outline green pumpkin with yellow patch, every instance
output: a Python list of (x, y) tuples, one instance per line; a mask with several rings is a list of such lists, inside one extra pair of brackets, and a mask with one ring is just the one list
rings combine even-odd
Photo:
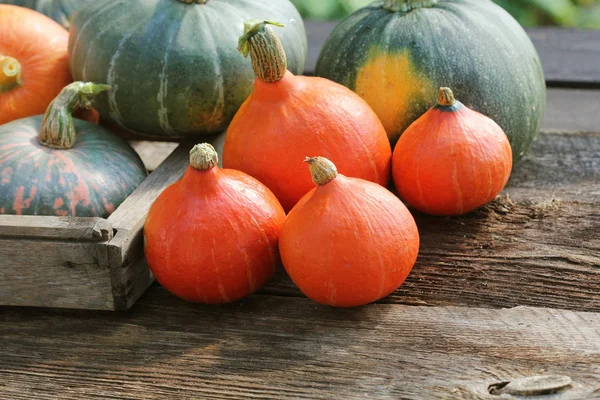
[(392, 142), (396, 141), (406, 128), (433, 105), (432, 100), (441, 86), (452, 87), (465, 105), (490, 117), (502, 127), (511, 142), (515, 163), (528, 151), (540, 128), (546, 106), (546, 87), (539, 56), (525, 31), (507, 12), (489, 0), (388, 0), (377, 1), (347, 17), (335, 29), (325, 44), (318, 61), (316, 74), (347, 86), (356, 92), (371, 105), (382, 121)]

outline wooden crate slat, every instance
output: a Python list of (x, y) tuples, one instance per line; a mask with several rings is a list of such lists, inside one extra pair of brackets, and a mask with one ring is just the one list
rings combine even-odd
[[(540, 56), (546, 80), (550, 86), (600, 88), (600, 44), (600, 30), (583, 30), (543, 27), (545, 28), (530, 28), (526, 29)], [(306, 70), (306, 74), (314, 74), (317, 60), (324, 43), (338, 22), (328, 22), (306, 21), (306, 25), (309, 47)]]
[(94, 309), (99, 310), (115, 309), (108, 266), (108, 259), (105, 246), (91, 242), (72, 242), (60, 240), (16, 239), (0, 238), (0, 257), (2, 268), (0, 268), (0, 305)]
[(0, 237), (43, 239), (52, 239), (70, 241), (106, 241), (112, 239), (113, 235), (113, 229), (111, 224), (107, 220), (100, 218), (81, 218), (65, 217), (31, 216), (0, 215)]
[[(181, 302), (155, 286), (126, 316), (80, 312), (42, 312), (38, 310), (8, 310), (0, 315), (0, 341), (4, 345), (0, 357), (2, 390), (8, 398), (67, 399), (144, 398), (299, 399), (363, 399), (368, 392), (369, 398), (388, 399), (499, 399), (487, 393), (490, 384), (535, 375), (568, 375), (574, 383), (559, 399), (594, 398), (600, 377), (600, 314), (524, 307), (502, 310), (456, 307), (411, 307), (395, 305), (374, 305), (347, 310), (319, 306), (305, 299), (253, 296), (242, 304), (223, 306), (200, 306)], [(558, 396), (547, 396), (549, 400), (558, 400)]]

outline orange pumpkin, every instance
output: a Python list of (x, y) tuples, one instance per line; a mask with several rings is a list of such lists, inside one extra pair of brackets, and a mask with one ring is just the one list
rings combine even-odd
[(493, 200), (506, 184), (510, 176), (512, 165), (512, 151), (507, 137), (501, 128), (491, 119), (475, 111), (471, 110), (455, 99), (450, 88), (440, 88), (437, 104), (412, 124), (402, 135), (394, 150), (393, 161), (393, 178), (399, 194), (411, 206), (425, 213), (443, 216), (463, 215)]
[(361, 179), (346, 177), (338, 173), (334, 164), (324, 157), (307, 158), (313, 181), (318, 186), (305, 195), (289, 214), (280, 232), (279, 247), (284, 266), (291, 279), (306, 296), (319, 303), (339, 307), (350, 307), (363, 305), (385, 297), (397, 289), (409, 274), (417, 258), (420, 240), (414, 219), (402, 202), (388, 190), (376, 184)]
[(68, 61), (68, 32), (56, 22), (42, 14), (32, 10), (21, 7), (9, 5), (0, 5), (0, 125), (14, 120), (44, 113), (49, 104), (71, 80)]
[(253, 68), (257, 77), (252, 93), (238, 111), (228, 129), (223, 152), (223, 166), (240, 170), (257, 178), (271, 189), (281, 202), (287, 212), (314, 186), (301, 163), (306, 154), (322, 154), (335, 162), (342, 173), (372, 181), (385, 186), (390, 180), (391, 150), (385, 129), (370, 106), (356, 94), (343, 86), (323, 78), (296, 76), (286, 70), (286, 55), (274, 30), (264, 22), (255, 23), (247, 22), (244, 36), (240, 40), (240, 48), (244, 56), (250, 54)]
[(190, 153), (190, 165), (182, 179), (165, 189), (150, 208), (144, 228), (145, 248), (146, 259), (158, 282), (174, 295), (188, 301), (207, 303), (222, 303), (238, 300), (250, 294), (259, 288), (271, 277), (279, 263), (277, 244), (278, 233), (285, 219), (285, 213), (275, 196), (263, 185), (253, 178), (241, 172), (217, 167), (217, 154), (212, 146), (205, 144), (195, 146)]

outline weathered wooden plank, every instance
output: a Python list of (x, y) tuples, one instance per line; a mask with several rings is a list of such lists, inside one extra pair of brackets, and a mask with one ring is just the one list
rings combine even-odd
[(579, 30), (550, 27), (526, 29), (541, 58), (546, 80), (550, 86), (600, 88), (600, 30)]
[[(600, 31), (594, 30), (580, 30), (543, 27), (545, 28), (529, 28), (527, 31), (540, 56), (544, 70), (546, 80), (549, 86), (562, 87), (573, 87), (600, 88), (600, 37)], [(322, 47), (337, 23), (329, 22), (307, 21), (306, 25), (309, 47), (306, 72), (310, 74), (314, 73), (316, 64)]]
[(122, 229), (132, 231), (138, 230), (143, 224), (147, 212), (155, 199), (167, 186), (180, 179), (189, 164), (189, 151), (192, 146), (192, 143), (184, 142), (174, 151), (170, 155), (160, 166), (157, 170), (152, 173), (117, 209), (108, 219), (116, 230)]
[(94, 309), (100, 310), (113, 309), (114, 305), (109, 273), (107, 253), (102, 243), (22, 239), (0, 239), (0, 304), (18, 306), (56, 307)]
[(168, 157), (176, 148), (179, 144), (172, 142), (162, 142), (138, 140), (134, 140), (129, 142), (142, 160), (147, 170), (152, 171), (156, 170), (161, 163), (168, 158)]
[(600, 132), (600, 90), (567, 89), (553, 88), (549, 88), (547, 92), (547, 108), (542, 126), (544, 130), (573, 132)]
[(13, 238), (52, 239), (70, 241), (82, 240), (83, 241), (106, 241), (112, 239), (113, 235), (113, 230), (111, 225), (107, 220), (100, 218), (81, 218), (65, 217), (31, 216), (0, 215), (0, 237)]
[(411, 307), (395, 305), (373, 305), (351, 310), (341, 310), (318, 306), (308, 300), (253, 296), (245, 302), (221, 307), (198, 306), (180, 302), (156, 286), (126, 316), (83, 312), (43, 312), (39, 310), (4, 309), (0, 315), (0, 392), (5, 399), (157, 399), (161, 398), (268, 399), (292, 398), (297, 399), (499, 399), (488, 392), (491, 385), (533, 375), (567, 375), (574, 383), (560, 395), (543, 397), (547, 399), (590, 399), (599, 397), (600, 315), (596, 314), (523, 307), (505, 310), (494, 310), (459, 307)]
[(539, 135), (530, 152), (519, 164), (515, 166), (506, 192), (510, 194), (513, 199), (520, 201), (526, 201), (547, 202), (552, 200), (585, 202), (600, 204), (600, 133), (551, 133), (547, 132)]

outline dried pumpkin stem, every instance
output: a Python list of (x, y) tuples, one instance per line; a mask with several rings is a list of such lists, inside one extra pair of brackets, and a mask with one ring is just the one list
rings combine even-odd
[(384, 0), (383, 8), (389, 11), (394, 12), (407, 12), (417, 8), (431, 7), (436, 4), (440, 0)]
[(78, 82), (74, 82), (63, 88), (57, 97), (51, 102), (46, 111), (43, 118), (38, 136), (40, 144), (51, 148), (62, 149), (68, 149), (74, 146), (76, 137), (76, 133), (72, 114), (79, 109), (91, 109), (93, 97), (102, 92), (110, 89), (110, 86), (101, 84)]
[(21, 65), (18, 60), (12, 57), (0, 55), (0, 92), (6, 92), (15, 88), (21, 86), (22, 82), (21, 77), (22, 70)]
[(218, 155), (216, 151), (213, 146), (207, 143), (202, 143), (194, 146), (190, 151), (190, 165), (195, 169), (201, 171), (208, 171), (218, 165)]
[(308, 163), (309, 169), (314, 183), (319, 186), (325, 185), (335, 179), (338, 174), (337, 169), (333, 162), (323, 157), (306, 157), (304, 162)]
[(456, 103), (455, 98), (453, 93), (451, 89), (447, 87), (441, 87), (439, 91), (438, 98), (438, 104), (441, 106), (452, 106)]
[(238, 49), (245, 58), (250, 55), (252, 66), (256, 76), (260, 79), (266, 82), (276, 82), (282, 79), (287, 69), (287, 60), (284, 48), (279, 38), (270, 25), (284, 27), (279, 23), (271, 21), (263, 21), (251, 20), (244, 23), (244, 33), (240, 38), (238, 44)]

